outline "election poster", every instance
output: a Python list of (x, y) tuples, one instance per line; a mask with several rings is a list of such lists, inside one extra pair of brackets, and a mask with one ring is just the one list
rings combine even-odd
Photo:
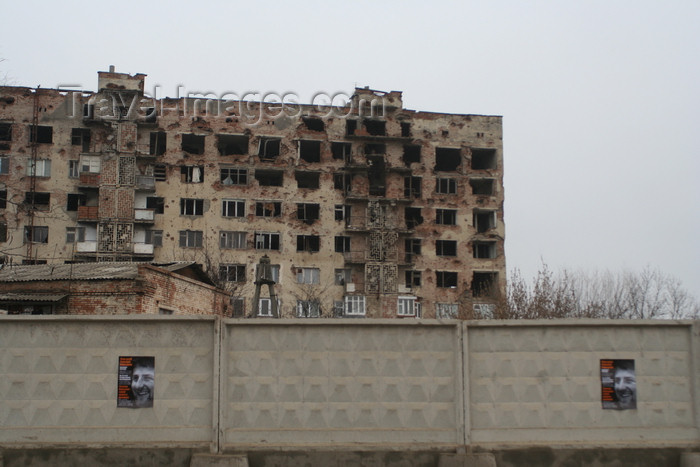
[(138, 408), (144, 408), (153, 407), (155, 378), (155, 357), (151, 356), (119, 356), (118, 382), (117, 399), (117, 407)]
[(602, 391), (601, 396), (603, 409), (615, 409), (619, 410), (636, 409), (637, 393), (636, 384), (635, 361), (630, 359), (600, 359), (600, 365), (601, 387)]

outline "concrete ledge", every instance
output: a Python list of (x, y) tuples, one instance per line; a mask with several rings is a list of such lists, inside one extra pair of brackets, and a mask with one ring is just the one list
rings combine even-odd
[(190, 467), (248, 467), (248, 459), (246, 455), (225, 455), (203, 454), (194, 454), (191, 459), (190, 463)]

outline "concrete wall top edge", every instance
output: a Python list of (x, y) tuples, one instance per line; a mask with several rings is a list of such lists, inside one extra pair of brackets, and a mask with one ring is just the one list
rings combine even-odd
[(126, 321), (156, 321), (161, 322), (184, 321), (215, 321), (218, 316), (210, 315), (182, 315), (178, 316), (160, 315), (134, 314), (128, 315), (41, 315), (31, 316), (15, 315), (11, 316), (5, 315), (0, 315), (0, 322), (6, 321), (11, 322), (41, 322), (45, 321), (52, 322), (59, 322), (63, 321), (74, 322), (78, 321), (93, 322)]
[(585, 326), (589, 327), (612, 326), (651, 326), (655, 327), (668, 326), (686, 326), (690, 327), (695, 323), (700, 323), (700, 320), (673, 320), (651, 319), (585, 319), (572, 318), (568, 319), (560, 319), (550, 320), (546, 319), (520, 320), (474, 320), (464, 321), (465, 327), (540, 327), (544, 326), (551, 327), (581, 327)]

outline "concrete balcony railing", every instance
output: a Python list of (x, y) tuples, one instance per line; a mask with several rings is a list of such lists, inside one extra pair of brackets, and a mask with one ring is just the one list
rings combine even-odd
[(155, 189), (155, 180), (154, 176), (136, 175), (135, 180), (135, 187), (137, 190), (154, 191)]
[(77, 242), (76, 245), (76, 252), (81, 253), (93, 253), (97, 252), (97, 241), (85, 241), (81, 242)]
[(348, 252), (343, 252), (343, 256), (346, 263), (366, 263), (366, 255), (364, 251), (350, 251)]
[(134, 211), (134, 220), (137, 222), (154, 222), (154, 209), (136, 208)]
[(100, 173), (83, 172), (79, 174), (79, 182), (80, 186), (87, 187), (99, 187), (100, 183)]
[(98, 221), (99, 217), (99, 206), (78, 206), (78, 221)]
[(154, 247), (152, 244), (140, 243), (134, 243), (133, 246), (133, 253), (135, 254), (152, 255), (154, 252)]

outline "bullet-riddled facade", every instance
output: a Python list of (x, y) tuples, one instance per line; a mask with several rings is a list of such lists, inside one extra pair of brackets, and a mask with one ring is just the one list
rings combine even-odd
[[(99, 72), (97, 93), (14, 87), (0, 87), (0, 254), (5, 261), (32, 263), (78, 261), (198, 261), (232, 293), (232, 316), (272, 316), (277, 302), (281, 317), (487, 317), (505, 286), (502, 120), (499, 116), (459, 115), (404, 110), (401, 93), (357, 88), (350, 102), (340, 107), (262, 103), (202, 98), (152, 98), (144, 94), (145, 76), (111, 72)], [(263, 255), (270, 266), (255, 272)]]

